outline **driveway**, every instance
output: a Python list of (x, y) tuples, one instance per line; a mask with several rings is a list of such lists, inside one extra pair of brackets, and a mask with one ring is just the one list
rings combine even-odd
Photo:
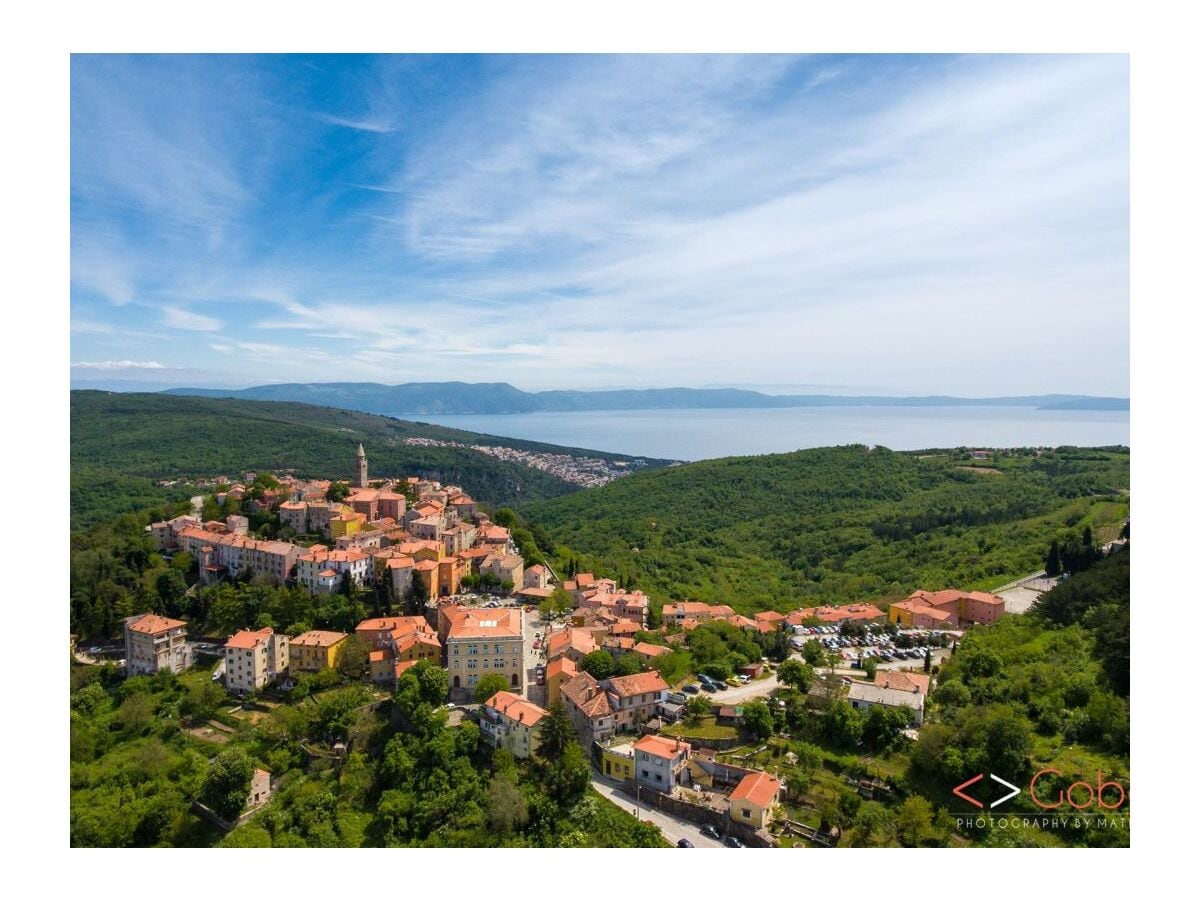
[(618, 789), (613, 782), (600, 776), (593, 772), (592, 785), (597, 791), (624, 810), (656, 825), (660, 828), (665, 839), (673, 845), (683, 838), (689, 839), (696, 848), (723, 848), (723, 843), (700, 834), (699, 826), (689, 821), (643, 805), (638, 811), (635, 803), (629, 796)]

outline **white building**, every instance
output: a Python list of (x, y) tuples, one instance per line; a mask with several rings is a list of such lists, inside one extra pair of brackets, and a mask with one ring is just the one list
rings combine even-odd
[(924, 695), (916, 687), (912, 692), (854, 680), (850, 685), (847, 699), (852, 707), (866, 711), (872, 706), (878, 705), (909, 710), (911, 723), (919, 727), (923, 721)]
[(191, 663), (190, 649), (186, 642), (186, 622), (147, 613), (126, 619), (124, 625), (125, 658), (127, 675), (151, 675), (161, 671), (169, 671), (177, 674), (188, 668)]
[(235, 633), (225, 644), (225, 685), (229, 691), (240, 694), (259, 691), (287, 672), (289, 660), (288, 636), (281, 634), (276, 634), (268, 627), (256, 631), (244, 630)]

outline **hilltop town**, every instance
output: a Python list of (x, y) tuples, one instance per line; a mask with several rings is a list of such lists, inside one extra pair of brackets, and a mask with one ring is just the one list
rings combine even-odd
[[(563, 715), (592, 764), (594, 785), (602, 794), (653, 806), (659, 827), (685, 841), (767, 846), (800, 838), (819, 845), (837, 838), (789, 818), (780, 805), (788, 787), (779, 773), (720, 757), (741, 730), (766, 736), (787, 722), (796, 689), (818, 707), (842, 702), (856, 715), (881, 719), (895, 739), (916, 739), (940, 662), (965, 629), (995, 624), (1005, 613), (1005, 599), (982, 591), (920, 590), (897, 602), (852, 603), (741, 615), (728, 606), (675, 599), (656, 612), (649, 596), (613, 579), (569, 568), (559, 576), (544, 562), (526, 564), (509, 528), (497, 524), (470, 496), (455, 486), (418, 478), (371, 480), (365, 449), (358, 445), (354, 484), (247, 473), (246, 481), (218, 485), (213, 501), (236, 501), (240, 512), (208, 521), (191, 514), (151, 523), (146, 531), (165, 558), (190, 557), (195, 591), (233, 582), (295, 587), (315, 596), (370, 590), (384, 603), (351, 630), (242, 628), (218, 643), (190, 632), (189, 622), (150, 611), (124, 620), (124, 669), (127, 676), (183, 673), (207, 656), (217, 661), (211, 677), (236, 698), (284, 697), (297, 685), (343, 668), (344, 659), (363, 652), (362, 679), (378, 690), (394, 691), (406, 673), (423, 664), (444, 670), (450, 704), (478, 724), (484, 739), (524, 760), (536, 753), (547, 715)], [(268, 540), (250, 534), (251, 516), (277, 515), (278, 533)]]

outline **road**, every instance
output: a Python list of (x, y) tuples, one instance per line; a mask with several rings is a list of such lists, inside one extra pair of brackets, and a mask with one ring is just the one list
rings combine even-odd
[[(660, 828), (665, 839), (674, 845), (682, 838), (688, 839), (696, 848), (723, 848), (721, 842), (700, 834), (699, 826), (687, 820), (676, 817), (656, 809), (649, 809), (642, 805), (639, 817), (656, 825)], [(593, 772), (592, 785), (597, 791), (623, 809), (631, 814), (636, 814), (636, 805), (629, 796), (619, 790), (613, 783)]]

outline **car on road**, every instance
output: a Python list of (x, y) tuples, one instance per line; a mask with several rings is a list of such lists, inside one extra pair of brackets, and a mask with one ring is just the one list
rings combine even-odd
[(694, 846), (690, 840), (683, 838), (677, 842), (676, 846), (680, 848), (694, 848)]
[(700, 829), (700, 833), (705, 836), (716, 840), (720, 840), (721, 836), (720, 832), (711, 824), (703, 824)]
[(735, 848), (743, 848), (745, 845), (737, 838), (731, 834), (724, 837), (724, 843), (726, 847)]

